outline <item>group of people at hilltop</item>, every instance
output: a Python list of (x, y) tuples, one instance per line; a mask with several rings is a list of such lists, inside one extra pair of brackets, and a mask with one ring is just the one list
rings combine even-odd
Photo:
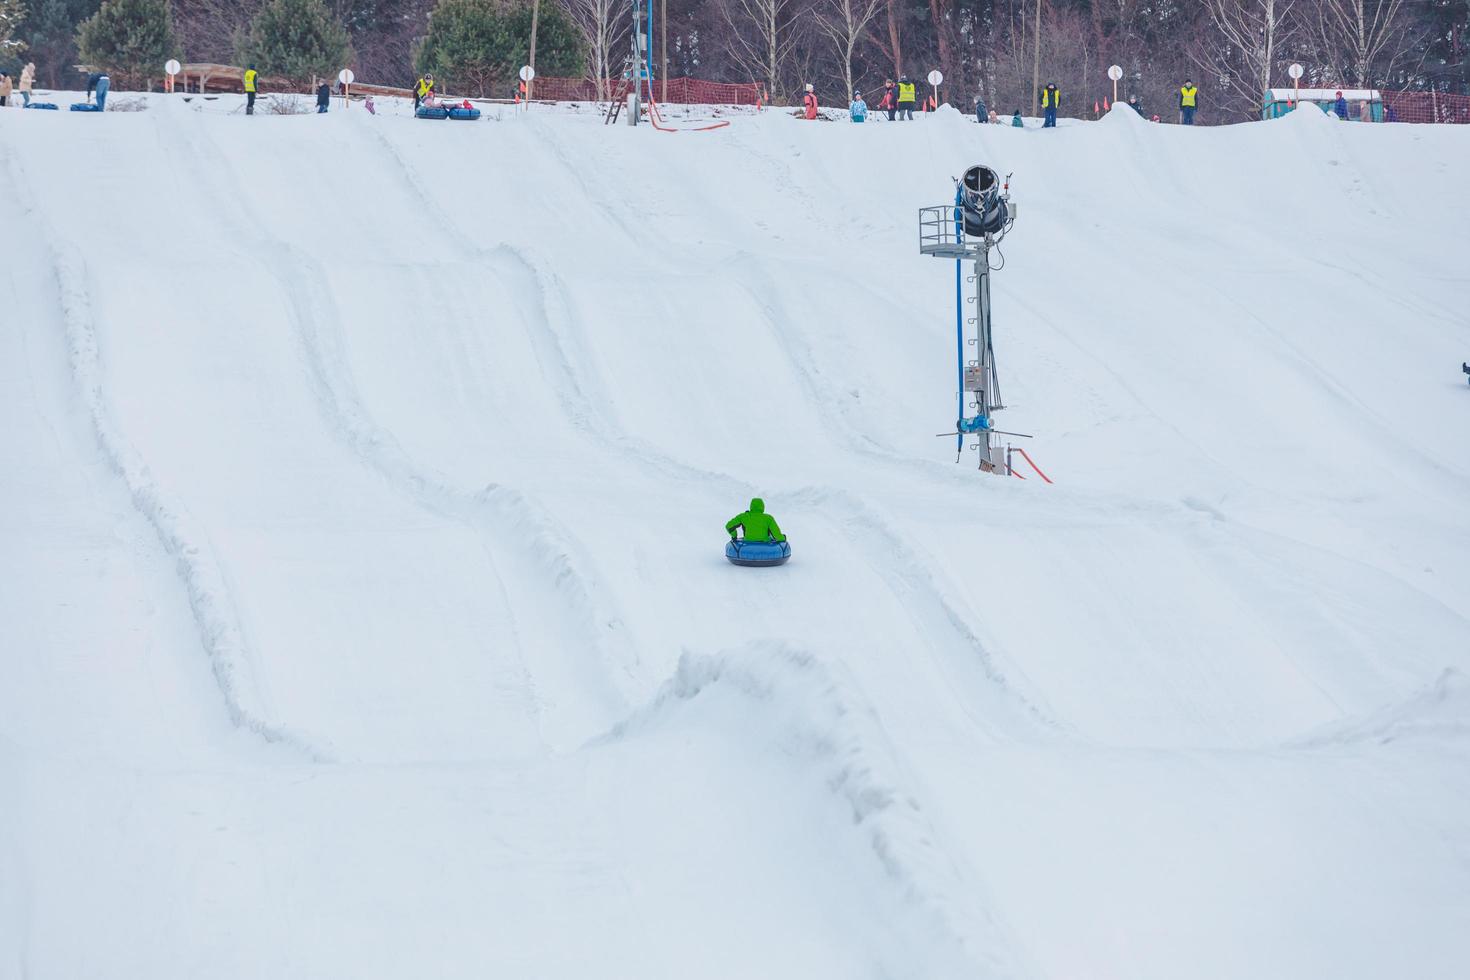
[(9, 105), (12, 98), (18, 96), (22, 101), (22, 106), (29, 106), (31, 102), (36, 69), (34, 63), (27, 63), (22, 70), (18, 80), (14, 80), (7, 72), (0, 71), (0, 107), (5, 107)]
[[(885, 80), (881, 99), (875, 108), (881, 112), (886, 111), (889, 121), (912, 120), (916, 105), (923, 113), (937, 110), (938, 103), (932, 94), (925, 95), (920, 101), (916, 84), (906, 75), (900, 75), (897, 81), (891, 78)], [(854, 91), (849, 106), (850, 119), (854, 122), (865, 122), (870, 108), (861, 91)], [(803, 97), (803, 114), (806, 119), (815, 120), (818, 116), (818, 100), (812, 84), (807, 83)]]
[[(900, 75), (897, 83), (892, 78), (885, 80), (882, 97), (876, 108), (887, 112), (889, 121), (899, 119), (912, 120), (917, 100), (917, 86), (905, 75)], [(1043, 128), (1055, 128), (1061, 101), (1061, 91), (1054, 82), (1050, 82), (1039, 92), (1039, 100), (1043, 113)], [(1200, 90), (1187, 78), (1179, 90), (1180, 124), (1193, 126)], [(865, 122), (870, 108), (861, 91), (854, 91), (849, 106), (849, 119), (856, 123)], [(806, 84), (803, 99), (803, 116), (810, 121), (818, 118), (819, 103), (812, 84)], [(981, 123), (998, 123), (999, 119), (994, 111), (988, 109), (982, 99), (976, 98), (975, 103), (977, 121)], [(1129, 98), (1127, 105), (1146, 119), (1140, 99), (1135, 95)], [(938, 106), (932, 95), (925, 95), (921, 111), (934, 111)], [(1025, 125), (1018, 108), (1011, 117), (1011, 126), (1019, 128)]]

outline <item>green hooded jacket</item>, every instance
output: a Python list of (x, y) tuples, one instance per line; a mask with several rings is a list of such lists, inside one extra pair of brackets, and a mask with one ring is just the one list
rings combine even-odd
[(751, 541), (786, 541), (785, 537), (774, 518), (766, 514), (763, 499), (756, 498), (751, 500), (750, 509), (727, 522), (726, 529), (733, 538), (737, 527), (743, 527), (745, 539)]

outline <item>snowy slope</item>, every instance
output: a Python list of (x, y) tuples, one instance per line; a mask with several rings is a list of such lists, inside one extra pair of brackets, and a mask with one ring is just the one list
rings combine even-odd
[[(1464, 245), (1470, 129), (1340, 125), (1316, 113), (1214, 130), (1151, 126), (1127, 112), (1051, 132), (976, 126), (948, 110), (910, 126), (805, 124), (772, 112), (702, 135), (629, 130), (564, 110), (432, 127), (397, 114), (257, 117), (159, 100), (137, 114), (0, 113), (0, 222), (11, 250), (0, 271), (4, 585), (0, 595), (0, 978), (139, 977), (1457, 977), (1470, 949), (1470, 397), (1457, 365), (1470, 354)], [(1021, 216), (994, 284), (1005, 419), (1057, 484), (983, 477), (934, 435), (953, 423), (953, 267), (916, 254), (915, 209), (948, 199), (951, 176), (979, 160), (1011, 173)], [(759, 493), (794, 540), (792, 564), (753, 574), (722, 561), (722, 523)]]

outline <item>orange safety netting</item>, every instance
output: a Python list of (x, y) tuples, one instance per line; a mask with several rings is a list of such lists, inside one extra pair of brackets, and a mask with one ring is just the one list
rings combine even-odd
[(1385, 121), (1417, 123), (1449, 123), (1470, 124), (1470, 96), (1445, 94), (1436, 92), (1382, 92)]
[[(760, 86), (755, 83), (725, 83), (686, 78), (670, 78), (652, 81), (653, 96), (657, 101), (667, 104), (701, 104), (756, 105), (760, 94)], [(596, 80), (583, 78), (554, 78), (537, 76), (532, 83), (532, 97), (537, 100), (568, 101), (597, 101), (623, 97), (629, 89), (629, 82), (624, 79), (608, 79), (604, 83), (600, 94)]]

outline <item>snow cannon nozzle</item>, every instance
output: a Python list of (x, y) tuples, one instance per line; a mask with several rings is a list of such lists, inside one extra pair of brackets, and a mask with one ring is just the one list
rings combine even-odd
[[(967, 169), (959, 184), (960, 203), (964, 218), (964, 233), (973, 236), (996, 235), (1004, 231), (1009, 221), (1009, 210), (1007, 196), (1003, 194), (1002, 182), (995, 170), (983, 165), (974, 165)], [(1008, 190), (1009, 174), (1004, 185)]]

